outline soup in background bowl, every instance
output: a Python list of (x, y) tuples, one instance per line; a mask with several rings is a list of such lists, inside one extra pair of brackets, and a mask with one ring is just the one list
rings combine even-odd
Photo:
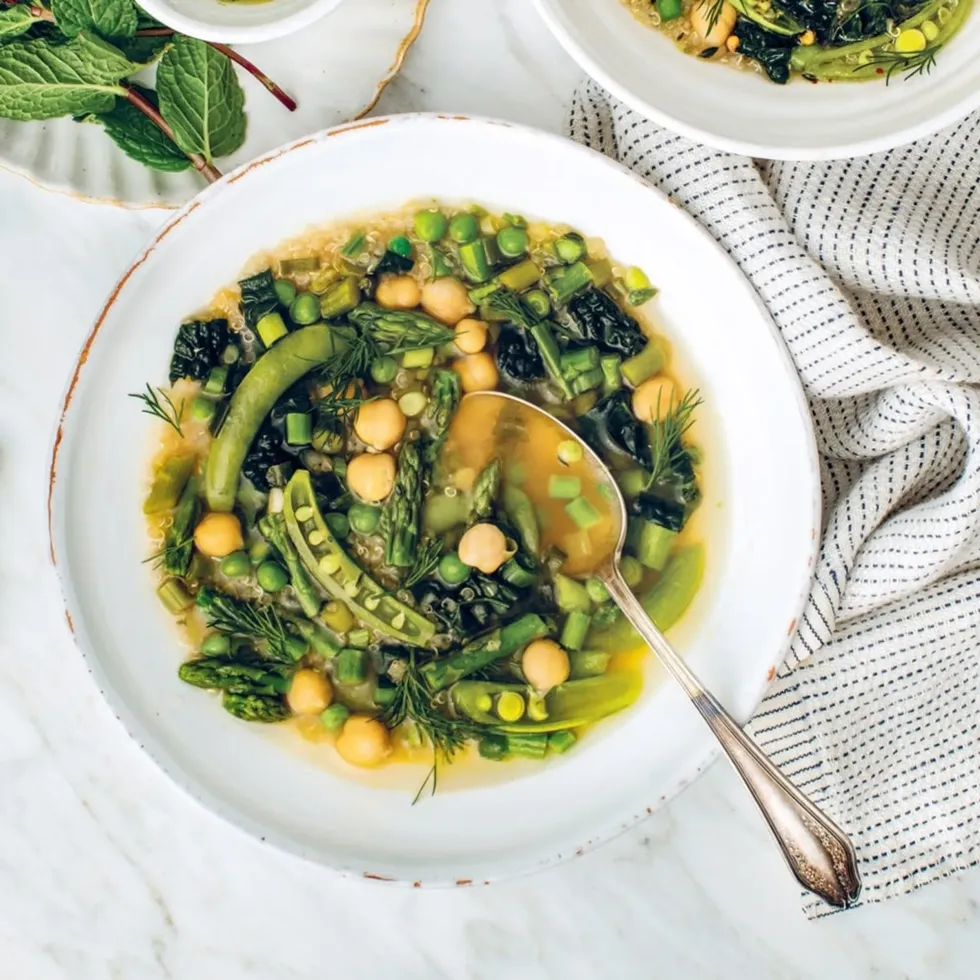
[[(402, 752), (399, 726), (389, 729), (390, 762), (364, 769), (343, 761), (318, 711), (271, 724), (242, 721), (220, 707), (225, 696), (182, 682), (177, 671), (218, 631), (194, 611), (184, 645), (160, 596), (150, 553), (161, 550), (167, 518), (144, 514), (155, 456), (177, 432), (141, 413), (134, 392), (180, 407), (195, 462), (186, 477), (204, 481), (193, 506), (216, 512), (205, 548), (237, 547), (241, 579), (220, 572), (221, 557), (202, 557), (209, 570), (196, 585), (298, 618), (303, 609), (282, 582), (290, 564), (281, 553), (262, 554), (258, 534), (276, 483), (281, 481), (283, 521), (291, 512), (308, 547), (320, 549), (327, 577), (340, 556), (321, 552), (330, 531), (385, 591), (348, 597), (401, 633), (419, 625), (425, 598), (389, 593), (377, 548), (388, 543), (377, 530), (357, 539), (375, 515), (352, 513), (354, 499), (339, 506), (354, 457), (390, 455), (399, 480), (400, 445), (361, 453), (349, 434), (341, 452), (321, 430), (322, 389), (306, 391), (311, 403), (256, 400), (263, 421), (279, 403), (270, 457), (260, 507), (250, 516), (233, 480), (237, 453), (222, 453), (210, 487), (208, 478), (217, 443), (234, 420), (227, 415), (217, 439), (208, 433), (209, 413), (230, 404), (249, 382), (244, 340), (239, 283), (271, 270), (271, 296), (258, 279), (246, 291), (256, 299), (253, 355), (265, 330), (269, 356), (324, 332), (324, 323), (297, 323), (343, 297), (335, 281), (315, 284), (300, 260), (329, 256), (388, 214), (401, 224), (379, 227), (358, 262), (375, 263), (401, 235), (412, 248), (412, 277), (421, 295), (429, 245), (414, 233), (414, 212), (442, 204), (446, 218), (478, 201), (500, 227), (478, 230), (481, 238), (520, 226), (503, 215), (524, 216), (529, 240), (542, 228), (541, 283), (517, 290), (533, 310), (527, 291), (559, 284), (574, 266), (553, 253), (556, 238), (575, 229), (587, 243), (583, 261), (616, 305), (663, 347), (678, 396), (696, 388), (702, 401), (684, 444), (699, 451), (694, 470), (701, 498), (668, 550), (668, 563), (694, 547), (704, 556), (703, 579), (670, 639), (737, 718), (748, 718), (785, 651), (809, 587), (819, 525), (817, 469), (805, 404), (787, 355), (749, 285), (705, 233), (663, 197), (611, 161), (556, 137), (489, 121), (410, 115), (330, 130), (263, 158), (204, 192), (166, 225), (123, 277), (96, 323), (71, 384), (52, 464), (52, 548), (77, 642), (101, 691), (141, 747), (180, 786), (205, 806), (253, 835), (344, 873), (430, 884), (489, 880), (543, 866), (608, 838), (659, 805), (694, 777), (714, 755), (713, 739), (680, 691), (659, 682), (646, 653), (608, 665), (599, 680), (630, 669), (641, 683), (633, 704), (596, 724), (562, 754), (545, 744), (545, 758), (484, 759), (477, 740), (411, 805), (432, 767), (431, 747)], [(507, 320), (492, 320), (468, 294), (488, 283), (464, 283), (474, 315), (487, 324), (484, 350), (462, 354), (452, 325), (416, 304), (392, 320), (373, 308), (363, 323), (438, 323), (431, 364), (405, 367), (406, 351), (381, 353), (395, 361), (396, 379), (378, 382), (367, 367), (366, 397), (343, 389), (333, 405), (341, 414), (391, 400), (420, 440), (434, 437), (435, 378), (465, 380), (455, 362), (488, 353), (501, 379), (500, 340)], [(189, 334), (186, 354), (208, 351), (207, 379), (169, 373), (179, 326), (224, 317), (229, 335)], [(374, 633), (345, 635), (345, 670), (366, 670), (365, 692), (397, 683), (377, 670)], [(268, 682), (235, 695), (259, 708), (290, 694), (278, 666), (263, 662), (248, 683)], [(587, 390), (552, 405), (580, 425), (570, 402), (610, 385), (599, 350), (601, 385), (592, 389), (591, 353), (569, 363)], [(616, 299), (634, 265), (660, 290), (643, 306)], [(578, 572), (568, 576), (591, 628), (606, 603)], [(515, 662), (506, 678), (469, 675), (466, 681), (516, 686), (527, 722), (532, 690)], [(506, 556), (521, 537), (518, 523), (504, 529), (504, 489), (517, 483), (503, 473), (489, 522), (501, 521)], [(473, 462), (473, 484), (450, 486), (463, 464), (429, 482), (472, 506), (480, 466)], [(289, 642), (287, 670), (321, 667), (309, 638)], [(329, 456), (337, 495), (316, 501), (315, 467)], [(556, 601), (547, 615), (572, 668), (575, 637), (561, 644), (567, 613)], [(560, 481), (548, 507), (569, 520), (575, 485)], [(458, 552), (469, 517), (442, 532), (443, 554)], [(384, 443), (394, 412), (385, 407), (364, 435)], [(324, 686), (312, 680), (304, 704), (320, 708)], [(353, 716), (378, 710), (343, 698), (330, 692)], [(546, 399), (548, 379), (524, 382), (534, 398)], [(357, 305), (378, 303), (357, 275)], [(285, 489), (302, 490), (308, 477), (317, 509)], [(314, 342), (310, 361), (289, 387), (322, 364)], [(259, 614), (259, 631), (276, 638), (276, 620)], [(239, 516), (242, 545), (228, 538), (230, 515)], [(655, 587), (661, 573), (644, 565), (642, 588)], [(632, 390), (625, 380), (622, 418), (632, 417)], [(450, 263), (463, 243), (441, 239)], [(253, 476), (263, 468), (246, 462), (254, 435), (239, 462)], [(553, 475), (570, 477), (555, 447)], [(500, 719), (499, 689), (491, 693), (489, 711)], [(332, 597), (317, 584), (322, 618)], [(522, 262), (496, 263), (490, 280)], [(148, 537), (148, 521), (156, 520), (156, 545)], [(358, 556), (358, 542), (376, 553)]]

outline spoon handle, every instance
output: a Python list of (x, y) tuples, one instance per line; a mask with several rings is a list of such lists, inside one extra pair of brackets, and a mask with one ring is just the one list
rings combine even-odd
[(601, 576), (612, 597), (640, 635), (684, 689), (713, 732), (750, 791), (763, 814), (793, 873), (804, 887), (834, 907), (845, 908), (857, 901), (861, 886), (854, 848), (846, 834), (785, 777), (693, 674), (652, 621), (615, 567), (606, 567)]

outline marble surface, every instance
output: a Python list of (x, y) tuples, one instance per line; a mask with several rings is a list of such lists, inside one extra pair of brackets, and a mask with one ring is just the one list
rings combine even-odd
[[(6, 503), (0, 519), (0, 977), (4, 980), (126, 980), (350, 977), (588, 980), (592, 978), (899, 978), (974, 978), (980, 956), (980, 872), (949, 880), (902, 899), (810, 923), (799, 912), (797, 891), (734, 775), (721, 763), (667, 808), (609, 845), (547, 873), (486, 888), (417, 892), (342, 879), (245, 838), (184, 797), (141, 754), (103, 703), (72, 644), (46, 551), (45, 484), (47, 457), (63, 386), (88, 325), (111, 285), (163, 216), (81, 204), (0, 172), (0, 248), (6, 272), (0, 294), (0, 498)], [(507, 116), (557, 131), (578, 75), (535, 18), (527, 0), (433, 0), (427, 26), (402, 78), (388, 91), (380, 110), (434, 109)]]

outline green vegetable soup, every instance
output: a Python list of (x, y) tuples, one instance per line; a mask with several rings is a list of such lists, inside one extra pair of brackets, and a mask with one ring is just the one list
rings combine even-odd
[(761, 72), (774, 82), (784, 85), (794, 74), (812, 82), (910, 78), (931, 72), (943, 47), (962, 26), (971, 10), (972, 0), (816, 0), (812, 4), (794, 0), (622, 0), (640, 22), (666, 32), (687, 54)]
[(656, 292), (644, 270), (615, 263), (600, 242), (572, 230), (481, 209), (431, 204), (313, 231), (253, 260), (247, 276), (178, 328), (167, 385), (137, 395), (161, 434), (145, 504), (160, 599), (181, 625), (193, 653), (178, 671), (186, 683), (216, 693), (227, 712), (245, 721), (286, 724), (328, 756), (358, 769), (425, 760), (429, 774), (419, 792), (434, 792), (439, 768), (463, 758), (541, 760), (572, 750), (597, 722), (634, 704), (641, 691), (646, 650), (591, 571), (599, 548), (611, 548), (617, 531), (579, 443), (542, 416), (513, 436), (513, 402), (467, 395), (497, 390), (519, 394), (572, 428), (607, 461), (628, 502), (629, 522), (623, 575), (664, 630), (682, 617), (700, 586), (704, 557), (695, 514), (701, 497), (701, 458), (690, 436), (701, 399), (674, 376), (668, 344), (644, 322)]

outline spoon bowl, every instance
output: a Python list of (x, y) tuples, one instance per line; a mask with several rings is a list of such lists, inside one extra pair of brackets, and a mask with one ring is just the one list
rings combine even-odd
[(590, 501), (590, 506), (605, 510), (595, 528), (600, 529), (588, 566), (579, 565), (573, 572), (594, 575), (603, 583), (619, 609), (691, 699), (746, 784), (768, 824), (790, 868), (802, 886), (835, 907), (845, 908), (856, 902), (862, 888), (854, 848), (846, 834), (786, 778), (689, 669), (624, 580), (620, 567), (628, 526), (628, 511), (625, 499), (606, 463), (578, 433), (537, 405), (503, 392), (482, 392), (464, 397), (461, 411), (476, 398), (501, 401), (491, 436), (501, 459), (514, 458), (521, 443), (528, 445), (533, 432), (536, 436), (533, 448), (537, 456), (544, 447), (539, 444), (555, 432), (581, 447), (582, 498)]

